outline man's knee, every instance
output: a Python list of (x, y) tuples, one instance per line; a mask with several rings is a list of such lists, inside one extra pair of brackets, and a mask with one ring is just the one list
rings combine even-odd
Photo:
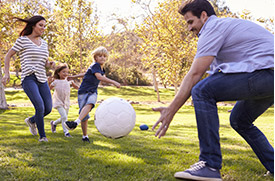
[(238, 119), (236, 115), (232, 112), (230, 115), (230, 116), (229, 120), (230, 118), (230, 123), (231, 127), (235, 130), (238, 130)]
[(207, 86), (205, 85), (198, 84), (194, 86), (191, 91), (192, 99), (195, 100), (203, 100), (211, 98), (211, 92), (209, 91)]
[(192, 88), (191, 93), (193, 101), (194, 100), (195, 100), (202, 95), (201, 93), (202, 91), (200, 87), (196, 85)]
[(233, 129), (237, 131), (239, 131), (247, 129), (254, 124), (251, 123), (253, 122), (249, 120), (248, 116), (244, 113), (239, 112), (233, 109), (232, 113), (231, 111), (230, 120), (230, 124)]

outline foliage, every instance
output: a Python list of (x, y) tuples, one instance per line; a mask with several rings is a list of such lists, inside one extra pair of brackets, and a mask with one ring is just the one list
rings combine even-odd
[[(33, 107), (18, 107), (0, 112), (0, 136), (1, 168), (0, 173), (2, 181), (19, 180), (120, 180), (140, 181), (159, 180), (175, 180), (173, 176), (175, 172), (184, 170), (198, 160), (199, 152), (199, 146), (194, 111), (192, 106), (185, 106), (179, 110), (170, 126), (166, 136), (160, 139), (154, 137), (154, 131), (150, 130), (159, 117), (159, 113), (151, 111), (151, 107), (164, 105), (153, 101), (153, 105), (147, 105), (154, 95), (154, 89), (147, 87), (122, 87), (122, 89), (117, 89), (113, 87), (105, 87), (99, 89), (99, 99), (105, 99), (111, 96), (120, 96), (126, 99), (138, 101), (141, 104), (133, 104), (137, 116), (136, 125), (132, 132), (128, 136), (118, 139), (110, 139), (103, 136), (98, 132), (93, 122), (93, 116), (98, 105), (91, 112), (91, 118), (88, 122), (88, 132), (90, 139), (94, 141), (89, 144), (82, 143), (81, 139), (82, 133), (80, 127), (71, 132), (72, 138), (66, 138), (62, 132), (61, 124), (57, 126), (57, 133), (51, 134), (50, 121), (59, 118), (58, 111), (54, 109), (51, 114), (45, 117), (45, 129), (49, 142), (47, 143), (38, 143), (38, 136), (32, 136), (29, 132), (28, 128), (24, 122), (24, 118), (35, 113)], [(221, 147), (223, 155), (223, 163), (221, 173), (224, 181), (237, 180), (262, 180), (271, 181), (274, 177), (264, 177), (265, 169), (260, 162), (247, 143), (230, 127), (228, 110), (233, 107), (230, 106), (226, 107), (219, 107), (220, 127), (220, 135)], [(264, 132), (272, 145), (274, 144), (274, 109), (270, 108), (263, 115), (259, 117), (255, 124), (258, 127)], [(21, 91), (7, 91), (7, 102), (20, 101), (16, 104), (23, 104), (29, 101), (26, 95)], [(74, 102), (70, 109), (68, 119), (73, 120), (78, 116), (78, 106)], [(171, 101), (173, 97), (174, 90), (160, 89), (164, 97)], [(138, 127), (142, 124), (146, 124), (151, 128), (147, 131), (141, 131)], [(77, 98), (74, 90), (71, 98), (72, 102)]]
[(107, 77), (117, 81), (126, 85), (150, 85), (150, 81), (145, 77), (143, 75), (136, 67), (132, 66), (128, 68), (125, 69), (115, 64), (106, 63), (104, 66), (105, 72), (106, 70), (106, 75)]
[[(120, 69), (119, 75), (121, 82), (126, 85), (126, 84), (130, 85), (129, 82), (129, 76), (130, 75), (126, 74), (130, 72), (129, 69), (136, 69), (140, 72), (144, 71), (144, 67), (141, 62), (140, 57), (143, 55), (137, 51), (139, 45), (141, 40), (133, 30), (129, 29), (129, 24), (128, 20), (117, 18), (118, 23), (123, 25), (124, 29), (124, 31), (115, 33), (113, 31), (110, 35), (106, 35), (106, 46), (110, 51), (109, 63), (112, 67), (115, 66), (120, 66), (119, 71)], [(136, 78), (140, 79), (140, 77), (137, 77), (133, 79), (136, 80)], [(115, 28), (114, 31), (116, 31)], [(117, 80), (119, 79), (114, 79)]]
[(50, 44), (50, 48), (51, 52), (50, 56), (54, 60), (60, 62), (66, 63), (71, 66), (72, 70), (75, 74), (85, 71), (92, 62), (91, 52), (97, 47), (99, 43), (102, 39), (97, 28), (98, 22), (97, 16), (92, 7), (92, 3), (82, 0), (61, 0), (59, 1), (55, 1), (55, 5), (53, 11), (53, 16), (49, 25), (48, 32)]
[(155, 69), (159, 78), (163, 85), (171, 85), (175, 86), (176, 90), (182, 79), (187, 72), (192, 62), (192, 60), (195, 54), (196, 46), (196, 38), (190, 34), (188, 32), (184, 22), (182, 16), (177, 12), (180, 1), (169, 0), (159, 4), (157, 10), (153, 13), (150, 9), (150, 4), (140, 2), (148, 13), (148, 17), (144, 20), (143, 24), (138, 26), (136, 29), (136, 31), (140, 38), (142, 38), (143, 42), (139, 48), (139, 51), (143, 53), (142, 60), (146, 67), (151, 69)]

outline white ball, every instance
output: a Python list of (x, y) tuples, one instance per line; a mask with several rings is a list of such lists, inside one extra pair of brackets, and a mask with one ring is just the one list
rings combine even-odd
[(135, 125), (136, 115), (135, 111), (131, 104), (126, 101), (123, 99), (115, 97), (112, 97), (102, 102), (98, 107), (95, 112), (95, 118), (94, 122), (96, 127), (101, 134), (107, 137), (112, 138), (119, 138), (127, 135), (131, 132)]

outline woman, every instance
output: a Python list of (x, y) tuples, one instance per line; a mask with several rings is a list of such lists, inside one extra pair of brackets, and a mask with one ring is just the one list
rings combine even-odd
[(51, 93), (47, 82), (46, 71), (46, 67), (53, 68), (55, 64), (54, 62), (48, 62), (48, 45), (41, 37), (45, 30), (46, 21), (44, 17), (40, 16), (34, 16), (29, 19), (16, 18), (20, 21), (27, 23), (23, 30), (21, 31), (20, 36), (16, 41), (14, 45), (8, 52), (5, 57), (5, 66), (4, 71), (5, 75), (2, 79), (2, 83), (6, 85), (10, 78), (9, 70), (11, 57), (17, 53), (18, 53), (20, 59), (22, 72), (21, 77), (22, 87), (32, 103), (35, 109), (35, 115), (30, 118), (29, 117), (25, 119), (26, 124), (30, 127), (30, 131), (32, 135), (37, 135), (36, 125), (40, 136), (39, 142), (48, 142), (45, 134), (44, 125), (44, 117), (51, 112), (52, 106), (52, 102)]

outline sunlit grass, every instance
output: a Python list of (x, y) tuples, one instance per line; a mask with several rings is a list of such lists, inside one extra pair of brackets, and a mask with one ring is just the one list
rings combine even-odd
[[(156, 96), (154, 90), (149, 87), (127, 87), (120, 89), (112, 87), (99, 88), (99, 100), (114, 96), (123, 98), (127, 100), (137, 101), (141, 104), (132, 104), (137, 114), (136, 121), (136, 125), (131, 133), (125, 137), (118, 139), (112, 139), (102, 136), (97, 130), (94, 124), (93, 117), (96, 108), (91, 111), (91, 118), (88, 123), (88, 134), (93, 143), (87, 144), (82, 143), (81, 138), (82, 135), (81, 128), (71, 131), (73, 138), (65, 138), (60, 124), (57, 128), (57, 133), (51, 133), (50, 125), (50, 121), (56, 119), (60, 116), (57, 111), (53, 110), (51, 114), (45, 117), (45, 126), (46, 134), (49, 140), (49, 143), (38, 143), (38, 136), (32, 136), (24, 122), (25, 118), (34, 114), (34, 107), (17, 107), (7, 110), (0, 110), (0, 175), (1, 181), (12, 180), (94, 180), (98, 181), (105, 180), (110, 181), (125, 180), (139, 181), (166, 180), (175, 180), (173, 176), (175, 172), (186, 169), (198, 160), (199, 152), (199, 144), (193, 106), (184, 106), (174, 118), (165, 137), (159, 139), (154, 136), (155, 132), (150, 130), (159, 117), (159, 113), (153, 112), (151, 108), (157, 106), (164, 106), (168, 104), (156, 103)], [(229, 111), (233, 106), (219, 107), (221, 148), (223, 155), (223, 167), (221, 171), (223, 180), (273, 180), (273, 178), (262, 177), (266, 170), (261, 164), (247, 143), (229, 126)], [(267, 112), (262, 115), (255, 123), (266, 135), (273, 146), (274, 144), (274, 108), (270, 108)], [(22, 91), (7, 91), (6, 96), (9, 104), (17, 104), (21, 105), (29, 100)], [(160, 91), (163, 93), (161, 99), (168, 102), (172, 100), (175, 91), (166, 89)], [(68, 119), (73, 121), (78, 115), (78, 105), (75, 103), (71, 106)], [(142, 124), (146, 124), (151, 128), (147, 131), (141, 131), (138, 127)], [(72, 90), (71, 102), (76, 101), (76, 91)]]

